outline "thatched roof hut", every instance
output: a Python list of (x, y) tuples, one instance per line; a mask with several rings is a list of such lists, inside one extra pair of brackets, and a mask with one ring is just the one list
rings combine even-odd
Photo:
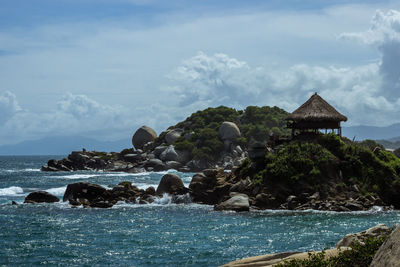
[(341, 114), (321, 97), (316, 93), (311, 96), (309, 100), (307, 101), (292, 113), (288, 115), (286, 119), (288, 122), (288, 128), (292, 128), (292, 134), (294, 135), (295, 130), (299, 130), (303, 132), (310, 130), (316, 132), (320, 129), (338, 129), (338, 134), (341, 134), (341, 130), (340, 121), (347, 121), (347, 117)]

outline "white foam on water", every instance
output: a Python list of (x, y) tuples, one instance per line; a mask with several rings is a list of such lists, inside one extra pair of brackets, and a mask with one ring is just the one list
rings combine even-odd
[(87, 179), (99, 176), (98, 174), (74, 174), (72, 175), (58, 176), (56, 176), (60, 178), (71, 179)]
[(57, 196), (61, 196), (64, 195), (65, 191), (67, 186), (63, 186), (63, 187), (52, 188), (44, 190), (45, 191), (49, 193)]
[(146, 190), (148, 188), (152, 186), (156, 189), (158, 185), (159, 184), (155, 184), (139, 183), (132, 183), (132, 184), (140, 189)]
[(102, 172), (102, 175), (107, 176), (119, 176), (117, 177), (124, 176), (131, 176), (135, 175), (131, 173), (119, 172)]
[(40, 172), (40, 169), (26, 168), (27, 169), (23, 169), (23, 171), (32, 172)]
[(16, 196), (22, 194), (23, 194), (23, 189), (21, 187), (15, 186), (10, 186), (12, 187), (4, 188), (0, 188), (0, 196)]
[(161, 198), (155, 198), (153, 203), (152, 204), (166, 205), (171, 204), (172, 204), (172, 196), (166, 193), (165, 192)]

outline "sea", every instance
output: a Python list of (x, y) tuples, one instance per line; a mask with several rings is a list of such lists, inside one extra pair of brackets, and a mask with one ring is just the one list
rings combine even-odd
[[(286, 251), (311, 251), (334, 247), (337, 241), (347, 234), (361, 231), (381, 223), (394, 227), (400, 222), (400, 213), (396, 211), (383, 211), (379, 206), (370, 211), (342, 213), (309, 210), (300, 212), (277, 210), (254, 211), (239, 213), (214, 211), (213, 206), (194, 204), (173, 204), (170, 197), (165, 195), (154, 203), (144, 205), (121, 202), (109, 209), (72, 207), (66, 202), (39, 204), (23, 204), (24, 199), (30, 192), (43, 190), (62, 198), (67, 185), (76, 182), (91, 182), (110, 188), (122, 181), (129, 181), (143, 189), (152, 186), (156, 188), (162, 176), (167, 173), (177, 173), (187, 187), (194, 173), (182, 173), (174, 171), (141, 173), (135, 174), (94, 171), (64, 172), (41, 172), (39, 168), (51, 158), (60, 159), (64, 156), (0, 156), (0, 266), (218, 266), (240, 258)], [(11, 205), (12, 201), (16, 201), (19, 205)]]

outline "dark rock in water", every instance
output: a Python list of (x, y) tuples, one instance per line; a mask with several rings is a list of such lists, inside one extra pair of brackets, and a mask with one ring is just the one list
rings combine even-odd
[(14, 201), (13, 200), (11, 204), (14, 205), (18, 205), (18, 203)]
[(156, 195), (156, 191), (154, 187), (153, 186), (149, 186), (151, 187), (148, 187), (145, 191), (146, 194), (154, 196)]
[(61, 200), (57, 197), (47, 192), (43, 191), (36, 191), (38, 192), (33, 192), (31, 193), (25, 198), (24, 203), (44, 203), (42, 202), (50, 203), (57, 202)]
[(156, 191), (157, 195), (161, 195), (165, 193), (167, 193), (173, 195), (178, 195), (185, 194), (189, 192), (189, 189), (185, 187), (181, 179), (178, 175), (174, 174), (167, 174), (162, 177), (162, 178), (158, 186)]
[(85, 182), (77, 182), (79, 183), (70, 184), (68, 185), (63, 197), (63, 201), (66, 201), (70, 199), (76, 200), (80, 198), (84, 198), (89, 200), (90, 202), (96, 198), (105, 196), (107, 194), (107, 190), (103, 187), (99, 185), (89, 183)]
[(97, 202), (92, 203), (91, 202), (90, 207), (95, 208), (110, 208), (114, 205), (112, 203), (105, 201), (99, 201)]

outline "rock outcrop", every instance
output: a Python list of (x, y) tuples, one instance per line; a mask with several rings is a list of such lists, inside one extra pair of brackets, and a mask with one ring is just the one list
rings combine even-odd
[(225, 201), (220, 203), (220, 204), (214, 206), (214, 209), (218, 211), (229, 210), (235, 211), (238, 212), (245, 211), (249, 211), (249, 199), (247, 195), (243, 194), (235, 194), (231, 193), (232, 197)]
[[(295, 259), (302, 260), (309, 258), (309, 252), (283, 252), (283, 253), (268, 254), (264, 255), (251, 257), (238, 260), (223, 265), (220, 267), (270, 267), (274, 266), (278, 264), (282, 264), (283, 262), (288, 261)], [(342, 251), (349, 248), (344, 248), (341, 250), (335, 248), (331, 249), (325, 250), (325, 258), (333, 257), (338, 255), (340, 251)], [(310, 252), (312, 254), (320, 253), (318, 252)]]
[(36, 191), (38, 192), (33, 192), (31, 193), (25, 198), (24, 203), (48, 203), (59, 202), (60, 200), (59, 198), (45, 191)]
[(188, 193), (189, 191), (184, 185), (181, 179), (178, 175), (174, 174), (165, 174), (160, 181), (155, 194), (160, 195), (167, 193), (173, 195), (182, 195)]
[(389, 235), (391, 231), (390, 228), (383, 224), (379, 224), (375, 226), (364, 231), (357, 233), (348, 234), (336, 244), (336, 248), (347, 247), (349, 247), (355, 242), (362, 244), (369, 238), (378, 238), (380, 237)]
[[(321, 252), (319, 251), (312, 252), (287, 252), (272, 254), (260, 255), (233, 261), (221, 266), (224, 267), (264, 267), (275, 266), (278, 264), (282, 264), (286, 261), (297, 260), (304, 260), (309, 259), (309, 256)], [(339, 253), (347, 250), (352, 249), (352, 242), (357, 241), (363, 244), (363, 240), (365, 240), (369, 237), (378, 237), (387, 235), (390, 230), (387, 226), (381, 224), (356, 234), (348, 234), (341, 240), (337, 244), (335, 248), (324, 250), (325, 259), (331, 258), (339, 255)], [(379, 250), (370, 266), (372, 267), (391, 266), (400, 266), (400, 259), (398, 256), (400, 252), (400, 227), (399, 225), (397, 235), (393, 232)], [(395, 240), (397, 247), (395, 247), (393, 240)], [(392, 241), (389, 241), (392, 236), (394, 236)], [(382, 256), (378, 253), (382, 250)]]
[(134, 134), (132, 138), (132, 142), (133, 146), (137, 149), (142, 149), (146, 143), (154, 141), (157, 137), (157, 135), (155, 131), (151, 128), (147, 126), (143, 126), (137, 130)]
[(400, 226), (396, 226), (398, 227), (390, 234), (388, 238), (379, 249), (376, 254), (372, 262), (371, 263), (370, 267), (383, 267), (381, 266), (390, 267), (395, 267), (400, 266)]

